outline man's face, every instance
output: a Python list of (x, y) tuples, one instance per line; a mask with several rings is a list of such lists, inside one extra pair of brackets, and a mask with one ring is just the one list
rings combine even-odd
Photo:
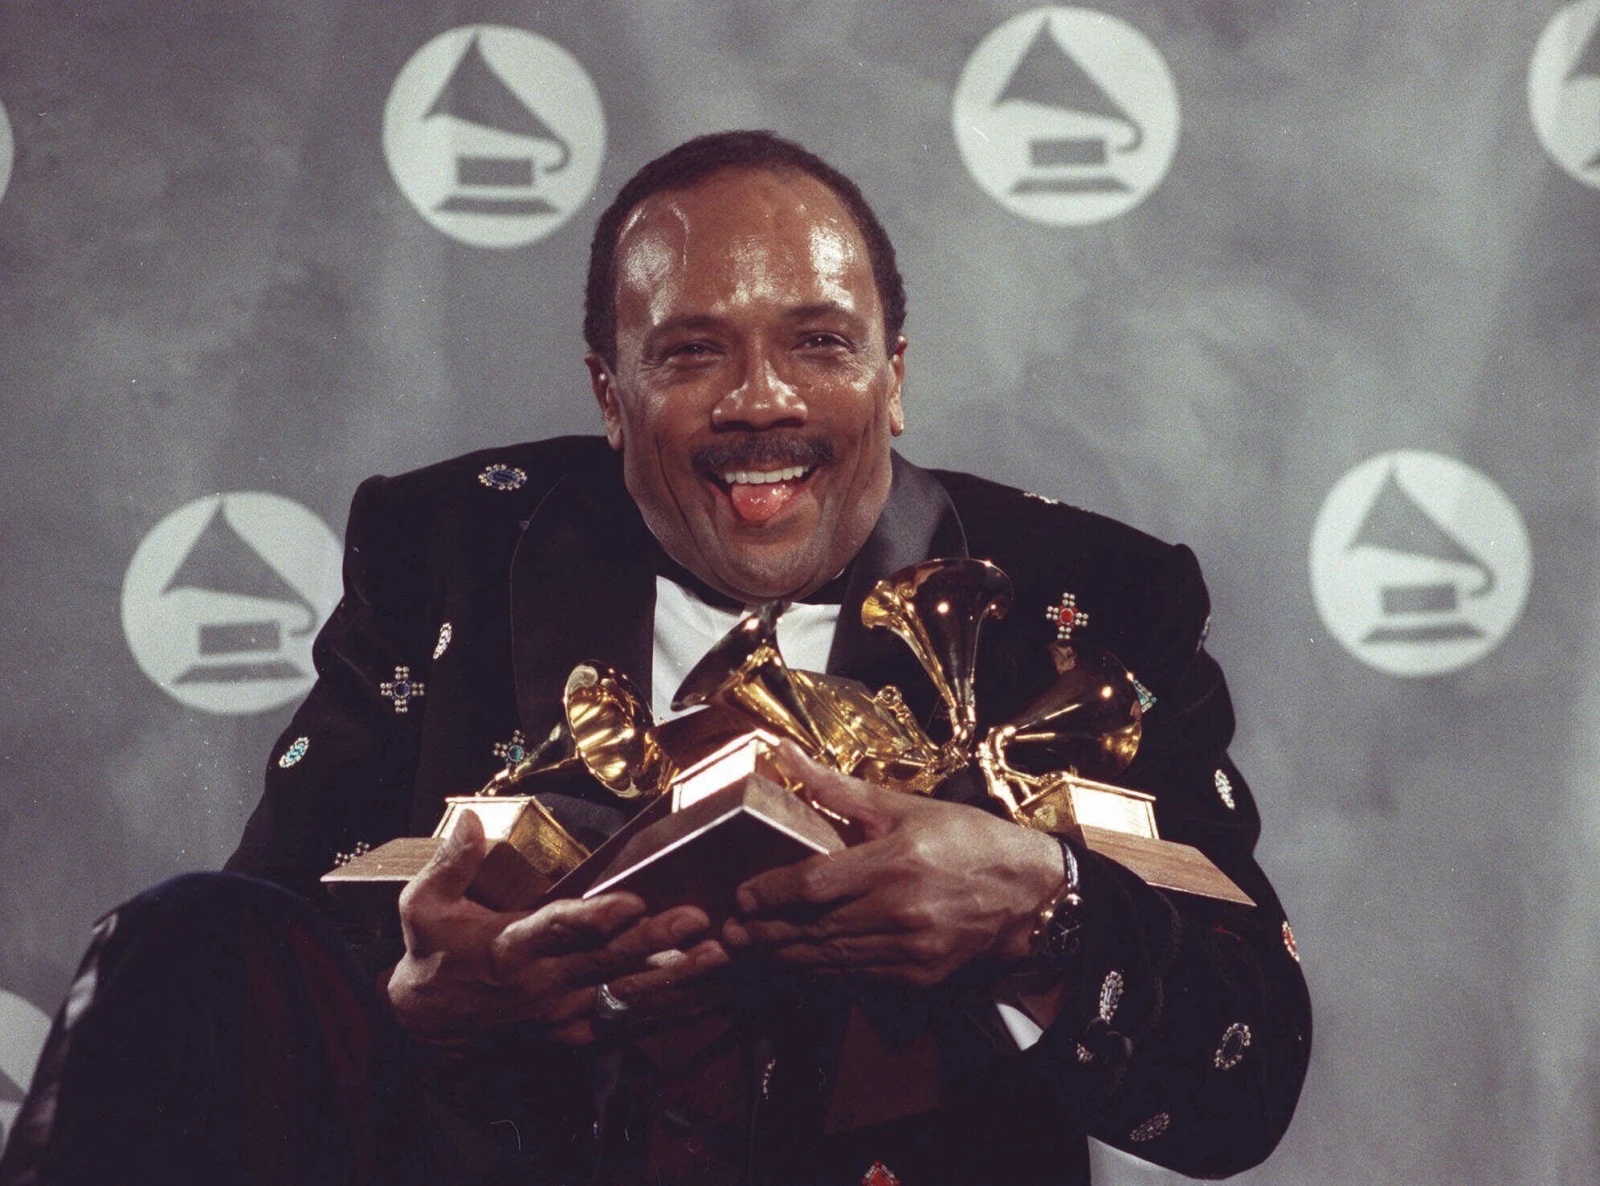
[(615, 369), (593, 354), (586, 359), (612, 447), (622, 452), (626, 486), (668, 554), (714, 587), (747, 603), (806, 594), (836, 576), (864, 543), (886, 501), (891, 482), (890, 439), (904, 428), (900, 400), (905, 341), (885, 342), (883, 315), (865, 243), (848, 213), (829, 189), (806, 174), (738, 169), (716, 173), (689, 188), (657, 194), (640, 203), (624, 224), (617, 250)]

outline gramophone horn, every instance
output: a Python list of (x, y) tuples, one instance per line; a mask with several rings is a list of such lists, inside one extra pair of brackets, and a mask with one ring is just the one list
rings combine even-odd
[(544, 741), (514, 765), (496, 773), (477, 794), (493, 796), (510, 793), (531, 794), (545, 784), (557, 785), (578, 771), (584, 771), (622, 799), (656, 794), (664, 787), (670, 764), (655, 737), (652, 716), (629, 677), (608, 665), (592, 661), (578, 664), (570, 673), (563, 692), (563, 716)]
[(1019, 758), (1035, 768), (1066, 771), (1088, 779), (1109, 780), (1122, 772), (1135, 757), (1142, 735), (1142, 706), (1135, 677), (1112, 652), (1098, 646), (1078, 644), (1056, 648), (1058, 673), (1056, 681), (1010, 721), (1006, 748), (1020, 750)]
[(569, 675), (563, 696), (566, 724), (571, 733), (574, 747), (592, 777), (621, 798), (633, 798), (660, 791), (668, 762), (655, 736), (652, 715), (631, 680), (623, 673), (598, 661), (578, 664)]
[(784, 608), (781, 602), (768, 602), (742, 620), (702, 658), (680, 685), (671, 704), (674, 710), (709, 704), (721, 705), (754, 720), (782, 736), (793, 739), (812, 755), (821, 755), (826, 750), (823, 734), (793, 681), (776, 643), (776, 624)]
[(878, 582), (863, 602), (861, 616), (864, 626), (890, 628), (912, 651), (942, 698), (952, 728), (951, 745), (965, 754), (975, 740), (977, 715), (974, 679), (978, 637), (982, 623), (987, 617), (1003, 618), (1012, 605), (1011, 581), (999, 567), (980, 559), (935, 559), (901, 570)]

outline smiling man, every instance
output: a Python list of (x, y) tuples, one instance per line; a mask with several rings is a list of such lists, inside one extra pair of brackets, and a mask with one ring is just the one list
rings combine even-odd
[[(1219, 1177), (1265, 1159), (1288, 1125), (1309, 1057), (1310, 1011), (1287, 920), (1252, 855), (1260, 820), (1226, 752), (1234, 722), (1221, 675), (1202, 647), (1209, 607), (1193, 556), (1114, 522), (966, 475), (918, 469), (890, 449), (904, 430), (905, 298), (888, 237), (855, 185), (810, 153), (769, 133), (733, 132), (691, 140), (641, 169), (602, 216), (593, 241), (585, 323), (588, 373), (606, 435), (508, 446), (362, 485), (350, 513), (344, 599), (317, 643), (318, 683), (272, 754), (265, 794), (229, 867), (278, 884), (214, 874), (162, 885), (107, 917), (54, 1036), (0, 1179), (43, 1183), (161, 1178), (212, 1182), (1077, 1183), (1088, 1180), (1087, 1135), (1188, 1173)], [(841, 853), (766, 872), (739, 887), (734, 916), (717, 930), (692, 906), (651, 916), (627, 893), (502, 915), (467, 898), (485, 843), (470, 815), (402, 894), (396, 934), (332, 933), (319, 876), (339, 853), (433, 827), (446, 796), (475, 788), (552, 727), (573, 664), (598, 658), (634, 675), (659, 705), (747, 606), (792, 600), (779, 634), (791, 665), (899, 687), (919, 718), (933, 718), (935, 691), (898, 641), (861, 626), (861, 600), (882, 576), (928, 557), (993, 559), (1015, 582), (1013, 612), (985, 628), (977, 666), (983, 727), (1009, 718), (1053, 681), (1068, 643), (1106, 646), (1136, 672), (1147, 701), (1143, 748), (1124, 781), (1154, 795), (1163, 835), (1199, 846), (1258, 903), (1244, 911), (1154, 890), (1109, 859), (1004, 819), (971, 776), (952, 777), (932, 798), (896, 793), (818, 768), (794, 750), (781, 760), (817, 801), (856, 822), (861, 841)], [(581, 839), (596, 841), (623, 824), (632, 807), (595, 785), (542, 799)], [(153, 1094), (143, 1077), (152, 1061), (182, 1069)]]
[(586, 358), (610, 445), (622, 455), (624, 478), (652, 533), (674, 560), (733, 598), (749, 603), (808, 595), (842, 570), (864, 543), (889, 495), (891, 477), (889, 442), (905, 427), (900, 400), (906, 344), (877, 290), (870, 252), (850, 213), (827, 185), (805, 172), (729, 169), (688, 188), (655, 193), (630, 209), (616, 239), (612, 322)]

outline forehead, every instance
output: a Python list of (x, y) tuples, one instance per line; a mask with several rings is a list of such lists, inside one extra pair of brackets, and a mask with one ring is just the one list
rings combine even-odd
[(643, 315), (647, 321), (685, 301), (732, 308), (764, 300), (841, 303), (864, 315), (878, 311), (877, 294), (865, 241), (846, 208), (830, 188), (804, 172), (733, 169), (717, 172), (687, 188), (659, 192), (642, 201), (627, 218), (618, 237), (616, 277), (619, 322), (628, 323)]

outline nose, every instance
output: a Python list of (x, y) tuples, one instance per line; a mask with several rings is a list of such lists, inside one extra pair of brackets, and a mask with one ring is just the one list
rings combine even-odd
[(711, 421), (713, 429), (763, 430), (778, 427), (799, 427), (807, 421), (807, 407), (798, 389), (782, 377), (768, 354), (759, 353), (751, 357), (741, 376), (738, 385), (724, 395), (712, 408)]

